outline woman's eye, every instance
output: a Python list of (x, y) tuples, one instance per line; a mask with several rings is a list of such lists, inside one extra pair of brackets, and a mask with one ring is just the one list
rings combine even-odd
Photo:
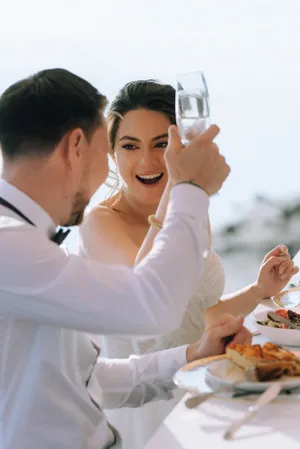
[(121, 147), (128, 150), (132, 150), (136, 149), (136, 146), (132, 144), (126, 144)]
[(156, 147), (161, 148), (166, 148), (168, 144), (168, 142), (160, 142), (156, 144)]

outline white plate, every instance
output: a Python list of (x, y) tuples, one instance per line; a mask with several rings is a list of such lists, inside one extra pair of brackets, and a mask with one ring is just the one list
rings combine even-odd
[[(274, 383), (280, 382), (283, 390), (288, 390), (300, 387), (300, 377), (282, 377), (279, 381), (263, 382), (251, 382), (246, 380), (244, 370), (240, 368), (228, 360), (221, 360), (210, 364), (207, 369), (207, 383), (213, 387), (214, 389), (223, 386), (232, 386), (236, 389), (247, 391), (260, 392), (265, 390)], [(239, 384), (235, 384), (238, 380)]]
[(300, 287), (292, 287), (294, 288), (289, 288), (283, 291), (275, 297), (274, 296), (273, 300), (276, 305), (277, 306), (281, 308), (290, 309), (294, 308), (300, 305)]
[(253, 315), (253, 323), (259, 332), (271, 342), (277, 344), (287, 346), (291, 346), (300, 347), (300, 330), (292, 329), (285, 329), (275, 328), (258, 324), (257, 321), (264, 321), (268, 319), (267, 316), (268, 310), (254, 314)]
[[(215, 391), (224, 386), (228, 387), (228, 391), (239, 390), (250, 392), (259, 392), (263, 391), (274, 382), (250, 382), (245, 380), (243, 370), (238, 367), (231, 362), (225, 359), (223, 360), (212, 362), (207, 365), (203, 365), (200, 360), (192, 363), (177, 371), (173, 379), (175, 384), (180, 388), (188, 391), (192, 393), (207, 393), (213, 390)], [(279, 380), (282, 386), (282, 390), (291, 390), (300, 387), (300, 377), (286, 377)], [(240, 382), (234, 386), (234, 384), (238, 379)], [(226, 396), (226, 392), (222, 393)]]

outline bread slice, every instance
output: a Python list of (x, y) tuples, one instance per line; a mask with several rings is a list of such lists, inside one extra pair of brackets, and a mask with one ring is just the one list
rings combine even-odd
[(260, 381), (275, 380), (285, 375), (292, 376), (300, 376), (300, 361), (295, 354), (277, 345), (271, 343), (267, 343), (262, 347), (259, 345), (250, 345), (232, 344), (227, 346), (226, 351), (227, 358), (237, 365), (245, 370), (254, 370), (257, 378)]
[(262, 349), (260, 345), (251, 345), (233, 344), (229, 344), (226, 348), (226, 352), (227, 358), (231, 360), (231, 361), (245, 370), (247, 370), (255, 367), (258, 362), (262, 360), (263, 356)]
[(256, 365), (255, 370), (255, 374), (258, 381), (269, 381), (281, 378), (283, 376), (288, 376), (292, 377), (300, 375), (300, 365), (295, 361), (277, 361), (273, 361), (265, 362), (261, 362)]
[(296, 355), (292, 352), (278, 345), (268, 342), (267, 341), (262, 348), (263, 352), (263, 358), (266, 360), (272, 360), (291, 361), (299, 361), (299, 360)]

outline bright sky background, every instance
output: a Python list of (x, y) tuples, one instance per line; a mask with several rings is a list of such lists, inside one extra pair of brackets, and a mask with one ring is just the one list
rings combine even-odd
[(201, 69), (205, 71), (211, 98), (212, 119), (222, 127), (222, 133), (218, 141), (232, 168), (232, 174), (220, 196), (213, 199), (211, 211), (214, 226), (234, 216), (232, 204), (246, 204), (256, 192), (274, 195), (300, 192), (300, 141), (300, 0), (294, 0), (116, 0), (54, 0), (47, 2), (32, 0), (7, 2), (2, 0), (0, 38), (1, 75), (0, 80), (0, 92), (19, 79), (41, 69), (60, 66), (69, 69), (86, 78), (111, 99), (126, 81), (142, 78), (155, 78), (175, 84), (176, 73)]

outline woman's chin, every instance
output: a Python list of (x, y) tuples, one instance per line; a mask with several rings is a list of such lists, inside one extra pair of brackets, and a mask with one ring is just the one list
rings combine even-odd
[(164, 185), (156, 185), (158, 186), (144, 187), (146, 188), (142, 187), (143, 188), (138, 190), (140, 191), (135, 193), (137, 194), (138, 193), (139, 194), (135, 196), (140, 200), (138, 201), (142, 203), (145, 205), (158, 205), (159, 203), (165, 187)]

